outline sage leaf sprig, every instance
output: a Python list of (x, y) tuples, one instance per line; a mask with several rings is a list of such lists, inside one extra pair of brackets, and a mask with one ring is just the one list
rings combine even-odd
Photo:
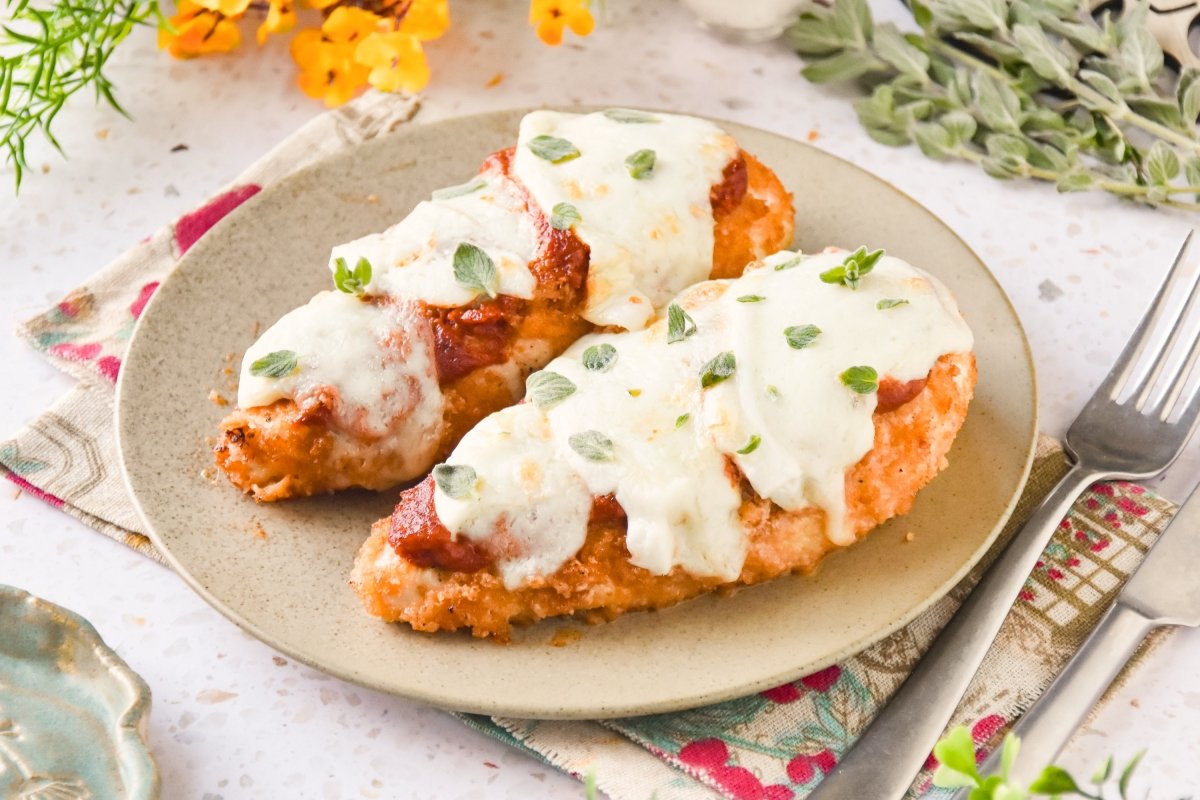
[(343, 257), (338, 257), (335, 261), (334, 283), (336, 288), (343, 293), (353, 294), (361, 297), (365, 292), (366, 286), (370, 283), (372, 275), (372, 267), (368, 259), (361, 256), (352, 271)]
[(497, 297), (499, 285), (499, 276), (494, 262), (488, 254), (476, 245), (464, 241), (458, 245), (453, 256), (453, 270), (456, 281), (466, 288), (480, 291), (493, 298)]
[(787, 32), (791, 44), (807, 62), (802, 74), (814, 83), (855, 81), (866, 95), (855, 103), (860, 123), (874, 140), (893, 146), (915, 143), (927, 158), (967, 160), (997, 179), (1029, 178), (1053, 183), (1060, 192), (1101, 190), (1141, 204), (1200, 211), (1200, 71), (1185, 68), (1177, 77), (1165, 70), (1162, 48), (1144, 26), (1149, 4), (1128, 3), (1118, 19), (1106, 12), (1094, 19), (1087, 4), (1057, 0), (910, 0), (919, 32), (903, 32), (891, 23), (875, 24), (866, 0), (836, 0), (831, 7), (811, 6)]
[(935, 745), (934, 753), (939, 765), (933, 777), (933, 784), (940, 788), (950, 789), (969, 788), (972, 800), (1017, 800), (1031, 796), (1073, 797), (1101, 800), (1112, 796), (1105, 790), (1115, 780), (1119, 800), (1130, 800), (1129, 790), (1133, 775), (1145, 752), (1136, 753), (1116, 775), (1113, 759), (1109, 756), (1086, 781), (1078, 780), (1062, 767), (1047, 765), (1027, 787), (1016, 782), (1010, 774), (1020, 747), (1020, 740), (1011, 733), (1006, 735), (1001, 746), (1000, 771), (996, 774), (984, 777), (978, 772), (975, 748), (971, 734), (965, 726), (956, 726)]
[(277, 379), (289, 376), (298, 370), (298, 357), (296, 351), (286, 350), (280, 350), (269, 353), (251, 363), (250, 374), (257, 377), (263, 377)]

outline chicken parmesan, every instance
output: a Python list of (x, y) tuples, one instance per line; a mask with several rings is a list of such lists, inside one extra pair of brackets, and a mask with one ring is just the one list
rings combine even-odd
[(218, 465), (235, 485), (262, 502), (360, 487), (381, 490), (423, 475), (481, 418), (520, 399), (525, 378), (590, 330), (644, 329), (665, 302), (684, 288), (705, 279), (737, 276), (747, 262), (789, 244), (793, 233), (792, 198), (773, 174), (714, 124), (696, 118), (619, 109), (583, 115), (538, 111), (523, 118), (516, 146), (492, 155), (472, 181), (436, 192), (393, 228), (334, 248), (329, 263), (335, 286), (273, 324), (246, 352), (239, 381), (238, 408), (223, 421), (215, 452)]
[(378, 522), (357, 557), (351, 581), (370, 614), (424, 631), (467, 629), (477, 636), (507, 637), (512, 626), (566, 613), (607, 620), (630, 610), (661, 608), (713, 589), (761, 582), (787, 573), (811, 571), (827, 552), (852, 544), (885, 520), (909, 510), (918, 491), (947, 465), (947, 454), (965, 418), (976, 380), (972, 335), (948, 290), (935, 278), (896, 258), (864, 248), (802, 256), (784, 251), (751, 266), (740, 279), (705, 281), (686, 290), (641, 332), (591, 333), (529, 377), (526, 399), (479, 422), (425, 481), (404, 492), (392, 516)]

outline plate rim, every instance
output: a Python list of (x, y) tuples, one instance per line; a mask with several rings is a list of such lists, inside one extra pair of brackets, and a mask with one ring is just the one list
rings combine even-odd
[[(157, 550), (187, 585), (219, 613), (264, 644), (316, 670), (372, 690), (425, 703), (448, 711), (537, 719), (602, 719), (672, 712), (704, 706), (749, 695), (798, 679), (811, 671), (841, 662), (905, 627), (951, 591), (983, 558), (1010, 520), (1026, 486), (1034, 462), (1039, 434), (1039, 390), (1036, 366), (1024, 326), (1007, 292), (983, 259), (947, 223), (906, 192), (854, 162), (806, 142), (763, 128), (703, 114), (690, 114), (728, 129), (745, 129), (805, 149), (855, 171), (904, 202), (944, 230), (973, 258), (999, 295), (1022, 343), (1020, 356), (1029, 376), (1029, 439), (1021, 473), (1004, 508), (985, 537), (956, 571), (905, 614), (814, 662), (722, 690), (713, 690), (689, 698), (637, 704), (635, 709), (601, 702), (548, 705), (534, 709), (497, 700), (464, 703), (442, 692), (384, 687), (359, 671), (329, 665), (235, 611), (186, 568), (155, 531), (135, 489), (125, 455), (124, 403), (127, 369), (118, 374), (114, 403), (115, 438), (121, 476), (136, 512)], [(325, 167), (326, 163), (362, 148), (387, 146), (397, 140), (387, 135), (354, 144), (324, 156), (266, 186), (215, 224), (208, 234), (253, 211), (255, 207)], [(477, 121), (482, 125), (498, 118), (528, 113), (542, 108), (581, 113), (612, 107), (585, 104), (570, 106), (521, 106), (423, 121), (417, 115), (404, 129)], [(192, 261), (201, 259), (216, 239), (207, 234), (182, 256), (162, 281), (163, 286)], [(145, 319), (153, 319), (153, 306), (162, 295), (158, 290), (151, 297), (129, 340), (125, 361), (134, 353)], [(622, 107), (664, 113), (689, 112), (632, 105)]]

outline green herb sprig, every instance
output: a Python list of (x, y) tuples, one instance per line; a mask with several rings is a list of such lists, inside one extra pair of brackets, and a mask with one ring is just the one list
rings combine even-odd
[(1011, 733), (1007, 734), (1002, 744), (1000, 772), (985, 777), (977, 770), (974, 744), (970, 733), (965, 726), (957, 726), (935, 745), (934, 754), (939, 764), (932, 781), (937, 787), (950, 789), (969, 788), (972, 800), (1022, 800), (1029, 796), (1074, 797), (1101, 800), (1109, 796), (1106, 789), (1114, 779), (1120, 800), (1129, 800), (1129, 788), (1133, 775), (1145, 752), (1135, 754), (1118, 775), (1114, 773), (1113, 757), (1107, 758), (1096, 770), (1086, 784), (1077, 780), (1066, 770), (1054, 765), (1046, 766), (1028, 787), (1016, 783), (1009, 775), (1019, 750), (1020, 740)]
[(15, 183), (18, 190), (28, 166), (26, 146), (32, 136), (39, 135), (63, 153), (52, 129), (55, 118), (72, 96), (87, 89), (94, 93), (96, 103), (104, 102), (124, 115), (125, 111), (115, 98), (113, 86), (104, 71), (113, 52), (135, 27), (161, 17), (157, 0), (98, 0), (86, 3), (58, 0), (48, 7), (35, 7), (27, 0), (2, 0), (6, 20), (0, 28), (0, 152), (4, 153), (5, 163), (13, 166)]
[(372, 275), (372, 267), (368, 259), (364, 257), (359, 258), (354, 268), (350, 269), (345, 258), (339, 257), (335, 261), (334, 283), (336, 288), (343, 293), (353, 294), (360, 297), (365, 294), (366, 286), (370, 283)]
[(860, 122), (872, 138), (894, 147), (914, 142), (929, 158), (969, 160), (997, 179), (1029, 178), (1051, 182), (1062, 192), (1102, 190), (1141, 204), (1200, 211), (1200, 71), (1186, 68), (1176, 79), (1165, 71), (1162, 48), (1144, 26), (1148, 4), (1129, 4), (1118, 20), (1107, 14), (1093, 19), (1086, 4), (1065, 0), (911, 0), (919, 32), (906, 34), (890, 23), (875, 24), (865, 0), (837, 0), (832, 7), (812, 6), (788, 31), (790, 43), (807, 62), (802, 74), (814, 83), (856, 81), (868, 95), (855, 103)]

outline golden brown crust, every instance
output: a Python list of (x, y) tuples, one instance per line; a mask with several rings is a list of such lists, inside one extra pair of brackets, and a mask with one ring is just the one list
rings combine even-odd
[[(556, 356), (593, 327), (578, 315), (574, 288), (584, 285), (583, 277), (555, 267), (580, 261), (573, 234), (555, 231), (542, 219), (544, 248), (532, 268), (539, 279), (535, 299), (526, 301), (503, 297), (469, 309), (428, 309), (426, 316), (437, 347), (445, 410), (442, 429), (428, 433), (438, 439), (434, 462), (446, 455), (466, 431), (487, 415), (520, 399), (524, 377)], [(383, 490), (416, 477), (406, 459), (389, 448), (384, 437), (371, 437), (334, 420), (335, 404), (328, 399), (312, 398), (301, 408), (288, 399), (268, 406), (234, 410), (221, 424), (221, 438), (214, 449), (217, 464), (234, 485), (264, 502), (358, 487)], [(724, 203), (715, 215), (713, 277), (737, 277), (748, 263), (789, 245), (793, 234), (792, 198), (773, 173), (750, 155), (740, 151), (738, 159), (745, 163), (745, 189), (738, 202)], [(506, 171), (510, 151), (501, 151), (488, 161)], [(485, 320), (464, 320), (468, 315), (485, 316)]]
[[(660, 577), (629, 563), (622, 522), (594, 516), (582, 551), (539, 585), (508, 591), (493, 570), (461, 573), (418, 567), (397, 555), (388, 542), (391, 519), (377, 521), (357, 558), (351, 581), (369, 613), (389, 621), (405, 621), (421, 632), (469, 628), (475, 636), (506, 638), (512, 625), (530, 623), (546, 617), (570, 614), (608, 620), (628, 611), (665, 607), (721, 586), (719, 579), (694, 577), (679, 569)], [(909, 511), (918, 491), (947, 465), (946, 455), (965, 418), (976, 380), (974, 356), (968, 353), (943, 356), (934, 367), (923, 389), (907, 404), (875, 415), (875, 445), (846, 475), (847, 526), (857, 539), (887, 519)], [(824, 512), (812, 507), (790, 513), (756, 495), (743, 481), (743, 502), (738, 514), (749, 541), (749, 552), (741, 576), (729, 586), (753, 584), (791, 572), (809, 573), (835, 545), (824, 535)]]

